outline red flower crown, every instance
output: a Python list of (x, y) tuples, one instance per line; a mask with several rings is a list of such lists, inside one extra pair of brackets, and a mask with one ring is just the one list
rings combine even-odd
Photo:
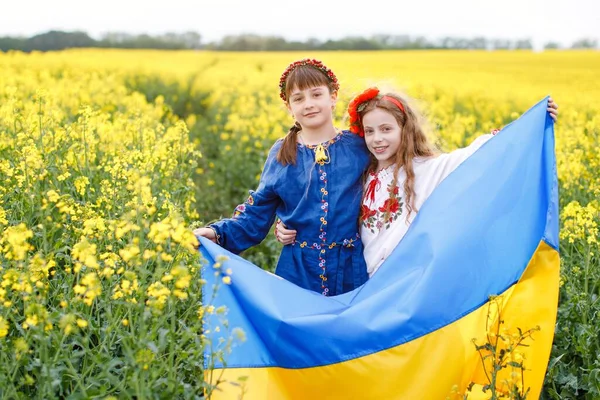
[(355, 97), (350, 103), (348, 107), (348, 111), (350, 118), (350, 131), (362, 137), (364, 136), (364, 132), (359, 119), (359, 112), (363, 110), (367, 102), (375, 98), (379, 95), (379, 89), (375, 87), (372, 87), (367, 89)]
[[(357, 134), (361, 137), (364, 137), (364, 131), (358, 114), (365, 108), (367, 102), (378, 97), (380, 92), (377, 87), (372, 87), (367, 89), (355, 97), (350, 103), (348, 107), (350, 131), (355, 134)], [(405, 112), (405, 108), (400, 101), (393, 97), (384, 95), (380, 98), (383, 100), (389, 101), (396, 105), (402, 112)]]
[(289, 75), (293, 70), (299, 66), (305, 65), (309, 65), (319, 70), (329, 79), (332, 84), (332, 88), (336, 91), (339, 90), (339, 84), (337, 78), (331, 69), (325, 66), (321, 61), (314, 59), (310, 59), (306, 58), (292, 63), (285, 69), (280, 79), (279, 85), (280, 91), (280, 96), (283, 100), (287, 102), (286, 93), (286, 82)]

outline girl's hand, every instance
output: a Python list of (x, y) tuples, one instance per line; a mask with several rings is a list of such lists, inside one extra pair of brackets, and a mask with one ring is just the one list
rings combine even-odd
[(557, 121), (558, 111), (558, 106), (551, 97), (548, 100), (548, 106), (547, 110), (550, 114), (551, 117), (554, 121), (555, 122)]
[(198, 228), (193, 231), (193, 233), (197, 236), (199, 236), (207, 238), (213, 242), (216, 243), (216, 234), (214, 230), (210, 228), (202, 227), (204, 228)]
[(296, 236), (297, 231), (287, 229), (283, 223), (278, 219), (275, 229), (274, 233), (278, 241), (284, 245), (288, 245), (294, 243)]

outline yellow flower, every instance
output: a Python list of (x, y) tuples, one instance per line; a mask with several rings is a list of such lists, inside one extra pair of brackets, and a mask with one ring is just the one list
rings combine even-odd
[(247, 337), (246, 336), (245, 332), (240, 328), (237, 327), (232, 330), (232, 334), (235, 338), (241, 342), (245, 342)]
[(28, 243), (28, 240), (33, 237), (33, 232), (27, 228), (25, 224), (21, 222), (21, 224), (7, 228), (6, 229), (0, 238), (0, 249), (8, 260), (16, 260), (14, 261), (24, 260), (27, 253), (31, 250), (33, 250), (33, 246)]
[(22, 356), (22, 355), (27, 353), (29, 350), (29, 346), (27, 342), (24, 338), (20, 337), (13, 342), (13, 343), (16, 359), (19, 360)]
[(170, 262), (174, 259), (172, 255), (165, 253), (161, 253), (161, 260), (165, 261), (166, 262)]
[(7, 215), (5, 210), (0, 206), (0, 225), (6, 225), (8, 224), (8, 220), (6, 218)]
[(86, 188), (89, 184), (90, 182), (87, 176), (81, 176), (77, 178), (76, 178), (74, 182), (74, 184), (76, 188), (78, 193), (82, 196), (84, 196), (86, 192)]
[(78, 243), (73, 247), (72, 251), (72, 255), (74, 259), (79, 261), (89, 268), (97, 269), (99, 266), (96, 255), (97, 248), (96, 244), (90, 244), (86, 237), (82, 237)]
[(108, 267), (106, 267), (101, 271), (100, 275), (105, 278), (109, 278), (113, 276), (115, 272), (112, 268)]
[(34, 378), (30, 375), (26, 373), (25, 376), (25, 384), (29, 386), (34, 385), (36, 382)]
[(102, 290), (101, 284), (96, 273), (88, 273), (80, 280), (79, 284), (75, 285), (74, 288), (75, 293), (79, 295), (81, 300), (90, 307), (95, 298), (101, 294)]
[(143, 365), (147, 368), (149, 363), (151, 363), (154, 359), (154, 353), (149, 349), (140, 349), (136, 354), (136, 362)]
[(0, 338), (3, 338), (7, 336), (9, 329), (9, 324), (1, 315), (0, 318)]
[(147, 291), (147, 295), (149, 298), (146, 303), (148, 305), (160, 311), (164, 306), (168, 298), (171, 293), (171, 291), (160, 282), (155, 282), (148, 287)]
[(577, 241), (585, 241), (590, 245), (598, 245), (600, 232), (599, 228), (600, 218), (600, 203), (597, 201), (593, 201), (584, 206), (580, 205), (579, 201), (572, 201), (564, 207), (561, 212), (562, 228), (560, 234), (560, 239), (565, 239), (570, 243), (574, 243)]
[(87, 236), (94, 236), (103, 237), (99, 234), (103, 234), (106, 232), (107, 228), (105, 221), (102, 217), (96, 217), (85, 220), (83, 224), (84, 226), (82, 233)]
[(126, 271), (123, 278), (119, 284), (117, 284), (113, 290), (113, 299), (120, 299), (126, 297), (128, 302), (137, 302), (134, 297), (137, 292), (139, 285), (137, 277), (135, 273), (131, 271)]
[(69, 178), (71, 175), (68, 171), (62, 174), (57, 176), (57, 180), (62, 182)]
[(59, 323), (59, 327), (64, 333), (67, 336), (74, 332), (75, 329), (76, 317), (74, 314), (65, 314), (60, 318)]
[(119, 254), (125, 262), (128, 262), (140, 255), (140, 248), (136, 244), (132, 244), (121, 250), (120, 249)]
[(173, 295), (181, 300), (184, 300), (188, 298), (188, 293), (178, 289), (174, 289), (176, 290), (173, 290)]
[(179, 289), (183, 289), (188, 288), (192, 277), (189, 273), (188, 269), (182, 266), (176, 266), (171, 270), (171, 274), (177, 278), (175, 283), (175, 287)]
[(54, 190), (51, 190), (47, 192), (46, 195), (51, 202), (55, 203), (60, 199), (60, 195)]
[(144, 260), (148, 260), (156, 256), (156, 252), (152, 250), (146, 249), (143, 254), (143, 258)]

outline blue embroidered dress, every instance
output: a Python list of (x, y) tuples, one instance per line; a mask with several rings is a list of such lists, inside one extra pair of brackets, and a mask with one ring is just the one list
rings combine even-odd
[(362, 195), (362, 176), (369, 162), (369, 154), (362, 138), (343, 130), (336, 137), (322, 144), (328, 157), (326, 162), (315, 162), (315, 147), (298, 144), (296, 164), (284, 166), (275, 159), (283, 141), (276, 142), (268, 155), (257, 190), (251, 191), (247, 200), (236, 208), (233, 217), (210, 225), (216, 231), (218, 243), (227, 250), (237, 254), (261, 242), (267, 235), (277, 215), (286, 226), (297, 231), (296, 243), (284, 247), (280, 255), (275, 273), (280, 276), (304, 288), (328, 295), (338, 295), (361, 286), (368, 278), (363, 252), (363, 246), (358, 233), (358, 220)]

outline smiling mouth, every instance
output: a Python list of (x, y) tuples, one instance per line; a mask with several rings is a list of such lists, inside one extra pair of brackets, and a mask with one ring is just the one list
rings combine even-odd
[(310, 117), (318, 114), (318, 112), (312, 112), (314, 113), (310, 113), (303, 115), (306, 117)]
[(385, 152), (385, 150), (390, 146), (379, 146), (377, 147), (373, 147), (374, 152), (379, 154)]

